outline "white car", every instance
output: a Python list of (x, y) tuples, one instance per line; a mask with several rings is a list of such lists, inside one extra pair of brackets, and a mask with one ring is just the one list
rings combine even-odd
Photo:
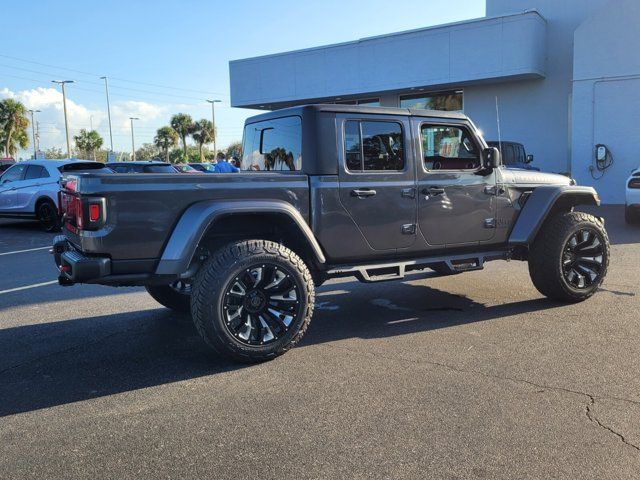
[(626, 183), (625, 219), (627, 223), (637, 223), (640, 219), (640, 167), (631, 173)]
[(46, 231), (53, 231), (59, 227), (58, 200), (59, 182), (62, 172), (71, 171), (95, 171), (112, 172), (104, 164), (90, 161), (66, 160), (30, 160), (16, 163), (0, 175), (0, 218), (37, 219)]

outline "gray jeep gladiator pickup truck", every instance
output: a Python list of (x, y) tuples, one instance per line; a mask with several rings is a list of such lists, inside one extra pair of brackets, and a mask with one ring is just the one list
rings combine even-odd
[(117, 286), (142, 285), (161, 304), (176, 311), (190, 312), (201, 337), (218, 352), (243, 361), (265, 361), (285, 352), (299, 341), (309, 325), (313, 311), (315, 287), (331, 277), (354, 276), (365, 283), (403, 278), (408, 274), (449, 275), (482, 268), (487, 260), (527, 260), (532, 281), (540, 293), (558, 301), (575, 302), (591, 297), (605, 277), (609, 260), (609, 243), (602, 219), (573, 210), (578, 204), (599, 205), (597, 193), (564, 176), (502, 168), (498, 149), (488, 147), (471, 121), (460, 113), (333, 105), (310, 105), (274, 111), (250, 118), (245, 123), (241, 173), (209, 175), (133, 174), (69, 174), (62, 183), (63, 234), (54, 240), (53, 255), (60, 271), (59, 284), (92, 283)]

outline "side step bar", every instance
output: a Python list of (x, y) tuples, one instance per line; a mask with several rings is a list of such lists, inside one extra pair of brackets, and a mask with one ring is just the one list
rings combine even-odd
[(450, 273), (457, 273), (478, 270), (482, 270), (486, 261), (495, 260), (508, 260), (510, 256), (510, 250), (501, 250), (488, 252), (432, 257), (426, 257), (412, 260), (362, 265), (342, 266), (328, 270), (328, 277), (337, 277), (356, 276), (360, 281), (369, 283), (402, 279), (409, 273), (416, 273), (432, 266), (437, 266), (446, 270)]

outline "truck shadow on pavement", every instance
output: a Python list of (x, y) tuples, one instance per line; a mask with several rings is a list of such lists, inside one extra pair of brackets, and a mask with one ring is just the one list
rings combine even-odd
[[(212, 353), (203, 343), (189, 319), (163, 308), (0, 329), (0, 416), (5, 416), (221, 373), (251, 366), (234, 363)], [(507, 304), (487, 307), (470, 299), (425, 286), (400, 283), (390, 286), (364, 286), (352, 282), (323, 288), (318, 297), (318, 309), (301, 347), (351, 338), (382, 338), (421, 332), (553, 308), (558, 305), (545, 299), (525, 300)], [(376, 292), (385, 292), (385, 298), (376, 297)], [(279, 361), (287, 361), (294, 356), (283, 356)]]

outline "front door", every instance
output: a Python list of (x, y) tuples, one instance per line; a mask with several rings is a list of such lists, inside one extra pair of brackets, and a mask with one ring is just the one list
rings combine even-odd
[(413, 164), (409, 121), (405, 119), (386, 119), (376, 116), (371, 118), (347, 119), (337, 119), (343, 126), (338, 129), (341, 148), (339, 181), (340, 199), (342, 204), (362, 233), (371, 248), (378, 251), (388, 251), (409, 247), (416, 241), (416, 211), (417, 205)]
[(414, 119), (414, 127), (419, 134), (422, 161), (417, 170), (418, 182), (418, 224), (421, 232), (428, 244), (443, 246), (473, 244), (490, 241), (495, 234), (496, 190), (495, 173), (481, 170), (481, 144), (468, 124), (435, 124)]
[(26, 164), (16, 164), (4, 172), (0, 179), (0, 211), (7, 212), (14, 212), (17, 206), (18, 192), (18, 188), (23, 180), (26, 169)]

